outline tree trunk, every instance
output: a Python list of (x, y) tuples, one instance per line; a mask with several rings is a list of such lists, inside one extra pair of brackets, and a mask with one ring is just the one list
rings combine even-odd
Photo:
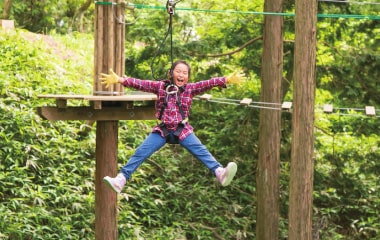
[(9, 19), (10, 14), (12, 5), (13, 4), (13, 0), (4, 0), (4, 5), (2, 15), (2, 19)]
[(78, 26), (79, 32), (83, 32), (83, 22), (84, 14), (88, 9), (93, 1), (94, 0), (86, 0), (86, 2), (82, 4), (78, 11), (76, 15), (79, 17), (75, 18), (74, 17), (74, 21), (78, 21)]
[[(258, 160), (256, 181), (257, 185), (257, 213), (256, 238), (260, 240), (268, 240), (279, 239), (278, 235), (279, 231), (278, 227), (279, 223), (279, 179), (280, 157), (280, 140), (281, 118), (281, 111), (268, 109), (261, 109), (260, 113), (259, 140), (259, 160)], [(279, 16), (265, 16), (264, 23), (264, 42), (262, 67), (261, 102), (281, 103), (281, 88), (283, 65), (283, 17)], [(282, 0), (265, 0), (264, 12), (282, 12)]]
[(295, 25), (295, 39), (294, 78), (294, 85), (293, 101), (294, 105), (293, 116), (291, 165), (290, 176), (289, 213), (289, 240), (303, 240), (312, 239), (312, 202), (313, 182), (314, 158), (313, 154), (314, 144), (313, 140), (314, 136), (314, 110), (315, 88), (315, 70), (316, 46), (317, 0), (296, 0), (295, 5), (296, 10)]

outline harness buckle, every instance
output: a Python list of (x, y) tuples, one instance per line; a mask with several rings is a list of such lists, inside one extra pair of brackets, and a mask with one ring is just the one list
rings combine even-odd
[(188, 121), (188, 118), (186, 118), (182, 120), (181, 122), (184, 126)]
[[(167, 86), (165, 90), (167, 94), (177, 94), (179, 90), (179, 89), (176, 85), (172, 84), (171, 84)], [(169, 91), (172, 86), (174, 89), (175, 90)]]

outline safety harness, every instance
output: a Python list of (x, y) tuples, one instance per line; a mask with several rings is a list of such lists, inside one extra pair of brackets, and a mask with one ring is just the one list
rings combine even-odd
[(161, 120), (166, 107), (168, 103), (168, 99), (170, 95), (176, 95), (176, 105), (177, 105), (181, 115), (182, 120), (178, 125), (176, 130), (175, 131), (169, 130), (167, 129), (166, 125), (162, 122), (158, 125), (162, 131), (165, 137), (167, 143), (172, 144), (178, 144), (179, 142), (179, 136), (185, 126), (186, 122), (188, 122), (188, 120), (185, 116), (182, 106), (180, 95), (180, 93), (181, 93), (185, 90), (184, 87), (179, 87), (172, 83), (172, 81), (166, 81), (164, 87), (166, 94), (163, 105), (162, 105), (158, 119)]
[[(163, 105), (161, 108), (158, 120), (162, 121), (162, 117), (166, 107), (167, 107), (168, 101), (169, 96), (175, 94), (176, 96), (176, 104), (178, 107), (181, 115), (182, 121), (178, 125), (176, 131), (169, 131), (164, 123), (162, 122), (158, 125), (162, 131), (166, 139), (166, 142), (172, 144), (179, 144), (179, 137), (185, 125), (188, 120), (185, 116), (182, 106), (180, 97), (180, 93), (181, 93), (185, 90), (184, 87), (179, 87), (174, 84), (173, 79), (173, 69), (170, 69), (171, 78), (170, 81), (165, 81), (164, 88), (166, 92), (166, 96), (165, 96)], [(156, 58), (160, 52), (161, 48), (164, 44), (167, 37), (170, 33), (170, 52), (171, 66), (173, 66), (173, 34), (172, 19), (175, 12), (175, 5), (182, 0), (167, 0), (166, 9), (169, 16), (169, 24), (167, 32), (165, 36), (155, 54), (151, 62), (152, 77), (157, 80), (158, 79), (155, 75), (153, 66)]]

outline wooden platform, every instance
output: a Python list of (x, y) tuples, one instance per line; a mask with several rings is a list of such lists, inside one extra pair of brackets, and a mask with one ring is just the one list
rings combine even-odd
[[(150, 120), (155, 119), (154, 112), (155, 114), (154, 104), (149, 104), (152, 106), (134, 106), (133, 102), (154, 101), (157, 99), (156, 95), (147, 93), (134, 92), (130, 94), (115, 96), (105, 96), (61, 94), (55, 95), (54, 94), (38, 95), (39, 98), (55, 99), (55, 106), (41, 107), (37, 108), (38, 114), (45, 119), (50, 120), (127, 120)], [(68, 106), (67, 103), (70, 100), (79, 100), (88, 101), (88, 103), (83, 106)]]
[(102, 95), (98, 96), (90, 95), (84, 95), (60, 94), (56, 95), (54, 94), (38, 95), (39, 98), (49, 98), (63, 100), (71, 100), (69, 99), (78, 100), (100, 101), (153, 101), (157, 99), (156, 95), (148, 93), (133, 92), (133, 93), (125, 95), (111, 96), (106, 96)]
[[(157, 99), (156, 95), (148, 93), (133, 92), (132, 94), (113, 96), (108, 96), (100, 95), (102, 96), (86, 95), (79, 95), (63, 94), (53, 95), (55, 94), (38, 95), (39, 98), (48, 98), (55, 99), (57, 104), (57, 107), (63, 108), (67, 106), (67, 101), (70, 100), (86, 100), (92, 102), (101, 102), (106, 101), (104, 102), (115, 101), (127, 102), (140, 101), (154, 101)], [(98, 105), (94, 108), (99, 107)]]
[(148, 93), (138, 92), (134, 92), (126, 95), (110, 96), (106, 96), (82, 95), (60, 94), (56, 95), (52, 94), (42, 95), (38, 95), (39, 98), (48, 98), (55, 99), (58, 108), (67, 108), (67, 100), (84, 100), (92, 102), (95, 109), (101, 109), (102, 107), (101, 102), (123, 102), (146, 101), (154, 101), (157, 99), (156, 95)]

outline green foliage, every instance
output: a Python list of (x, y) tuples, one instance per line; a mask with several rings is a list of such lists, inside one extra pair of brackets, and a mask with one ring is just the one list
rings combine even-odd
[[(47, 50), (68, 51), (58, 40), (54, 40), (50, 37), (43, 41), (37, 39), (44, 36), (39, 36), (26, 32), (17, 32), (8, 34), (0, 34), (0, 41), (2, 56), (8, 56), (0, 61), (1, 88), (0, 109), (1, 118), (0, 123), (0, 200), (1, 216), (0, 233), (8, 239), (83, 239), (92, 234), (92, 221), (94, 217), (91, 210), (94, 206), (93, 186), (94, 164), (94, 135), (83, 139), (79, 133), (82, 123), (49, 122), (43, 120), (35, 114), (35, 107), (44, 105), (44, 101), (38, 99), (36, 95), (44, 93), (67, 93), (72, 92), (85, 93), (90, 85), (84, 74), (81, 79), (73, 78), (72, 72), (83, 73), (80, 63), (76, 66), (71, 62), (77, 58), (89, 64), (87, 56), (79, 51), (70, 50), (72, 55), (69, 61), (64, 54), (60, 55)], [(56, 48), (45, 48), (47, 42), (56, 44)], [(75, 41), (87, 41), (86, 36), (80, 36)], [(66, 41), (68, 44), (73, 36), (68, 36)], [(90, 71), (87, 67), (86, 74), (90, 76)]]
[[(11, 239), (94, 239), (94, 167), (95, 135), (92, 130), (84, 134), (85, 122), (50, 122), (43, 120), (35, 114), (35, 107), (52, 103), (47, 100), (37, 98), (37, 94), (90, 94), (92, 89), (93, 53), (93, 38), (89, 35), (46, 36), (20, 31), (15, 33), (0, 33), (0, 162), (0, 238)], [(369, 103), (379, 108), (379, 56), (378, 21), (318, 18), (317, 95), (316, 102), (314, 208), (313, 222), (315, 235), (322, 239), (379, 239), (380, 172), (379, 157), (379, 119), (350, 112), (356, 116), (328, 115), (319, 112), (318, 106), (328, 102), (344, 107), (362, 107)], [(238, 165), (237, 177), (229, 188), (222, 188), (215, 183), (212, 175), (201, 163), (179, 146), (166, 146), (150, 158), (140, 167), (119, 198), (118, 230), (121, 239), (255, 239), (256, 204), (255, 168), (258, 149), (258, 129), (259, 109), (205, 102), (194, 100), (191, 121), (198, 136), (220, 162), (236, 161)], [(193, 81), (224, 75), (241, 68), (247, 75), (249, 80), (243, 86), (211, 91), (213, 97), (239, 99), (247, 97), (260, 101), (260, 76), (262, 41), (255, 42), (237, 54), (216, 58), (209, 58), (201, 55), (233, 51), (248, 41), (262, 34), (262, 16), (201, 13), (177, 11), (173, 23), (173, 43), (174, 59), (183, 58), (191, 63)], [(126, 75), (151, 80), (151, 61), (166, 32), (168, 16), (166, 12), (139, 9), (127, 14), (127, 20), (134, 23), (126, 28)], [(62, 19), (67, 23), (74, 18), (75, 8), (81, 1), (55, 2), (17, 1), (12, 12), (18, 25), (41, 33), (45, 27), (60, 32), (68, 31), (69, 25), (59, 28), (56, 21)], [(287, 218), (291, 131), (291, 112), (282, 114), (280, 200), (280, 239), (287, 239)], [(121, 121), (119, 129), (119, 167), (123, 165), (149, 132), (155, 122)], [(182, 1), (178, 6), (205, 9), (231, 9), (262, 11), (263, 2)], [(375, 14), (377, 9), (350, 5), (320, 3), (319, 13), (360, 13)], [(289, 41), (284, 44), (284, 76), (291, 87), (284, 90), (285, 99), (291, 100), (292, 60), (293, 44)], [(168, 38), (153, 66), (161, 77), (170, 65)], [(286, 41), (294, 39), (293, 18), (285, 18), (284, 33)], [(293, 2), (285, 1), (285, 11), (292, 12)], [(159, 0), (148, 4), (163, 5)], [(74, 101), (69, 103), (75, 105), (83, 104)], [(33, 2), (38, 8), (29, 8)]]
[[(318, 57), (318, 70), (320, 78), (324, 80), (329, 79), (329, 81), (323, 81), (319, 82), (319, 87), (330, 90), (336, 97), (335, 104), (373, 104), (377, 106), (380, 104), (379, 91), (379, 87), (377, 77), (380, 73), (380, 57), (379, 52), (380, 48), (379, 27), (380, 21), (340, 19), (321, 19), (319, 25), (320, 32), (318, 35), (319, 46), (318, 53), (321, 57)], [(345, 5), (342, 4), (338, 6), (350, 6), (346, 13), (367, 14), (374, 14), (375, 11), (379, 12), (380, 8), (377, 5), (370, 8), (364, 6), (359, 8), (359, 4)], [(322, 3), (321, 7), (324, 12), (330, 13), (337, 9), (333, 7), (325, 8)]]
[(69, 0), (63, 1), (57, 0), (43, 1), (32, 0), (28, 1), (13, 1), (10, 18), (15, 20), (16, 26), (33, 32), (46, 33), (51, 32), (66, 33), (74, 31), (88, 31), (93, 29), (93, 20), (94, 19), (93, 12), (94, 9), (93, 4), (81, 15), (78, 11), (86, 1), (82, 0)]
[(378, 120), (366, 117), (350, 116), (342, 116), (336, 115), (326, 116), (318, 114), (316, 138), (315, 146), (318, 151), (316, 158), (315, 171), (314, 206), (316, 206), (315, 219), (319, 231), (323, 238), (334, 239), (345, 239), (345, 236), (351, 239), (377, 239), (379, 236), (379, 224), (373, 221), (378, 221), (379, 212), (378, 209), (379, 204), (377, 191), (379, 190), (379, 184), (378, 175), (380, 172), (380, 166), (378, 159), (380, 152), (377, 131), (374, 132), (369, 130), (378, 124)]

